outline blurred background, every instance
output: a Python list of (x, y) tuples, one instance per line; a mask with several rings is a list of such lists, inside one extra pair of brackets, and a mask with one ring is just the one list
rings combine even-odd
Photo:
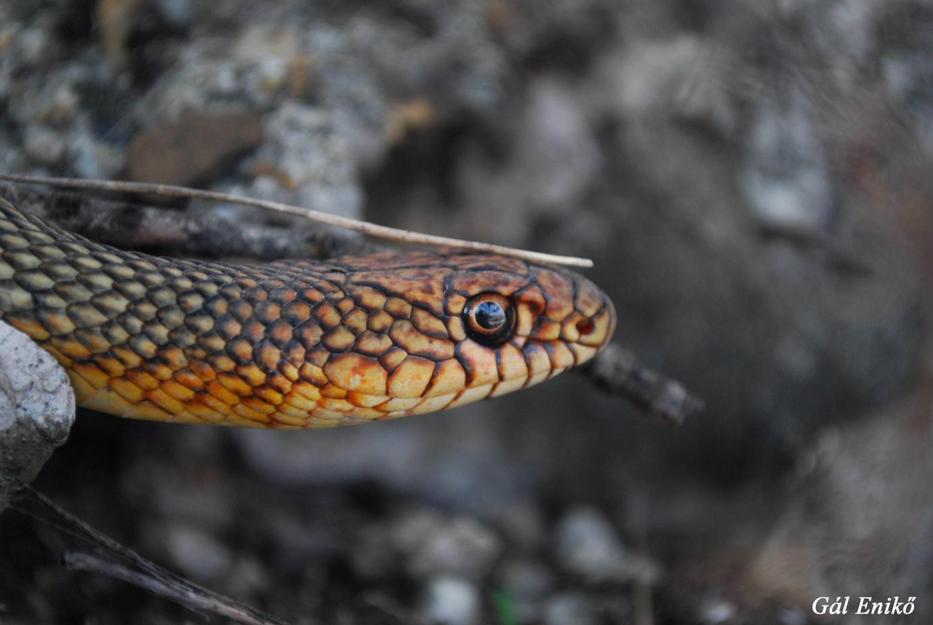
[[(175, 571), (296, 623), (599, 624), (785, 624), (820, 623), (809, 607), (818, 596), (918, 597), (910, 623), (933, 619), (933, 474), (927, 295), (933, 264), (933, 3), (922, 0), (383, 0), (248, 0), (0, 0), (0, 172), (167, 182), (290, 202), (389, 225), (596, 259), (588, 274), (614, 299), (620, 321), (615, 340), (703, 397), (708, 409), (679, 428), (652, 419), (573, 373), (526, 392), (440, 414), (344, 430), (278, 433), (145, 424), (85, 413), (35, 485), (92, 524)], [(58, 559), (69, 538), (10, 510), (0, 518), (0, 619), (5, 623), (204, 623), (204, 619), (116, 581), (64, 571)], [(295, 255), (307, 226), (242, 208), (193, 204), (167, 213), (288, 236), (282, 255)], [(133, 248), (186, 256), (184, 235), (133, 244)], [(849, 615), (845, 623), (899, 622)]]

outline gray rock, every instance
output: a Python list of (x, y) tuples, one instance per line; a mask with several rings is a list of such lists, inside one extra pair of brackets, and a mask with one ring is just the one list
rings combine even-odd
[(294, 103), (286, 103), (266, 118), (265, 129), (266, 139), (254, 158), (255, 162), (271, 164), (279, 176), (288, 181), (289, 189), (279, 188), (278, 199), (313, 209), (350, 217), (360, 217), (362, 208), (362, 194), (359, 184), (357, 168), (347, 138), (339, 131), (328, 110)]
[(598, 622), (589, 602), (583, 594), (569, 592), (556, 595), (548, 600), (544, 609), (544, 625), (594, 625)]
[(555, 532), (555, 549), (558, 560), (566, 570), (593, 581), (613, 581), (622, 582), (634, 580), (651, 585), (658, 577), (658, 566), (651, 560), (628, 549), (623, 545), (609, 521), (593, 508), (577, 508), (568, 512), (560, 521)]
[(65, 156), (68, 149), (66, 138), (62, 137), (60, 133), (50, 128), (38, 125), (28, 127), (24, 137), (23, 148), (27, 155), (35, 161), (43, 165), (52, 166), (59, 164)]
[(75, 401), (72, 389), (65, 372), (49, 354), (41, 349), (25, 334), (0, 321), (0, 512), (6, 507), (12, 494), (32, 481), (54, 450), (66, 440), (75, 416)]
[(409, 573), (419, 579), (440, 575), (452, 575), (470, 579), (478, 579), (486, 573), (502, 549), (501, 541), (497, 535), (474, 519), (460, 516), (450, 516), (428, 509), (421, 509), (405, 514), (395, 520), (389, 530), (390, 541), (403, 556)]
[(156, 0), (157, 5), (161, 13), (168, 21), (177, 26), (182, 27), (189, 25), (195, 14), (195, 8), (191, 0)]
[(421, 602), (419, 615), (425, 622), (438, 625), (473, 625), (479, 622), (480, 597), (476, 588), (469, 582), (460, 578), (448, 576), (434, 577), (428, 583)]
[(699, 609), (699, 617), (702, 622), (709, 625), (718, 625), (728, 622), (735, 617), (737, 610), (735, 605), (727, 600), (716, 598), (710, 598), (703, 603)]
[(824, 146), (820, 141), (809, 107), (809, 100), (802, 94), (793, 90), (783, 104), (769, 103), (763, 105), (757, 113), (749, 137), (749, 152), (741, 180), (745, 196), (757, 218), (763, 225), (780, 230), (818, 235), (826, 231), (833, 215), (834, 190), (830, 181)]
[(164, 529), (163, 538), (166, 550), (174, 565), (195, 579), (203, 581), (222, 579), (231, 568), (234, 562), (234, 557), (230, 550), (211, 533), (196, 525), (180, 522), (171, 523)]
[(446, 514), (430, 508), (418, 508), (401, 513), (387, 523), (368, 525), (353, 541), (351, 561), (356, 573), (367, 579), (387, 578), (402, 572), (420, 580), (438, 576), (452, 576), (469, 580), (481, 579), (490, 569), (503, 548), (500, 538), (480, 522), (469, 517)]

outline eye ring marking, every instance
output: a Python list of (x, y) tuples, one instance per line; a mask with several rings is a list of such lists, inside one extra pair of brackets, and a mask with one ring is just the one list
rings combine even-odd
[(514, 329), (516, 316), (513, 304), (509, 299), (496, 293), (481, 293), (471, 298), (467, 303), (462, 314), (465, 327), (468, 337), (480, 344), (492, 347), (500, 345), (510, 338)]

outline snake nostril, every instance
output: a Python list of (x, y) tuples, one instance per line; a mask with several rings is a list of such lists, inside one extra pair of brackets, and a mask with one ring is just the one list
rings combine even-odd
[(584, 336), (591, 334), (595, 330), (595, 325), (592, 320), (588, 319), (583, 319), (577, 322), (576, 327), (579, 333)]

